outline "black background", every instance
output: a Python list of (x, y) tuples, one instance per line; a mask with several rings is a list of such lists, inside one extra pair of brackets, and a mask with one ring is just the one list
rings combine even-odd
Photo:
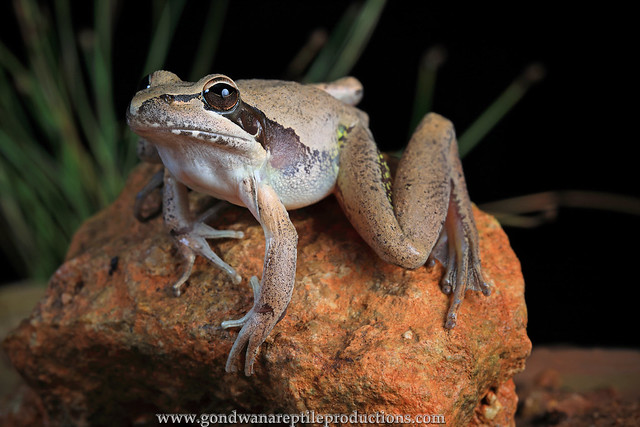
[[(438, 74), (433, 109), (451, 119), (461, 134), (525, 67), (534, 61), (544, 64), (547, 74), (463, 162), (471, 196), (476, 204), (548, 190), (593, 190), (638, 196), (638, 170), (634, 147), (637, 143), (637, 47), (633, 32), (632, 12), (628, 10), (566, 9), (534, 2), (520, 8), (512, 6), (492, 10), (456, 5), (393, 1), (388, 3), (371, 41), (351, 74), (359, 78), (366, 88), (361, 108), (369, 113), (374, 136), (384, 150), (400, 148), (407, 140), (418, 63), (425, 50), (437, 44), (447, 49), (447, 61)], [(637, 264), (639, 231), (637, 217), (605, 210), (562, 209), (555, 222), (533, 229), (507, 229), (513, 247), (522, 262), (529, 313), (529, 333), (534, 344), (561, 343), (594, 346), (639, 346), (631, 325), (637, 325), (635, 291), (638, 286)], [(282, 78), (287, 65), (316, 27), (331, 30), (345, 9), (348, 2), (281, 2), (231, 1), (213, 70), (235, 78)], [(151, 33), (148, 2), (131, 2), (119, 5), (113, 61), (116, 106), (123, 113), (142, 76), (152, 70), (142, 70)], [(205, 2), (188, 2), (165, 67), (184, 77), (188, 75), (208, 6)], [(89, 2), (74, 2), (74, 22), (79, 29), (90, 25), (93, 16)], [(16, 25), (3, 4), (2, 39), (17, 48)], [(16, 278), (8, 266), (3, 278)]]

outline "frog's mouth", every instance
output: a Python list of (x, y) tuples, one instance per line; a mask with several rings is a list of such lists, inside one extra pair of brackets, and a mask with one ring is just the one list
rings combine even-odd
[(132, 130), (141, 137), (153, 143), (163, 145), (190, 144), (199, 144), (214, 145), (222, 147), (236, 148), (252, 146), (258, 143), (251, 135), (247, 136), (222, 132), (215, 132), (185, 128), (175, 128), (160, 126), (146, 126), (131, 126)]
[[(239, 135), (234, 135), (227, 133), (205, 131), (203, 130), (194, 130), (186, 128), (172, 128), (166, 130), (176, 136), (191, 138), (203, 141), (211, 141), (219, 144), (220, 143), (226, 141), (233, 141), (235, 140), (249, 142), (254, 142), (254, 138), (249, 138)], [(229, 145), (225, 143), (221, 145)]]

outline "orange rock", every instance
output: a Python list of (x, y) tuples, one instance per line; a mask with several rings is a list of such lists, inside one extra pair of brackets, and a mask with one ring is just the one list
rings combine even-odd
[[(495, 283), (490, 297), (468, 291), (456, 328), (447, 331), (443, 326), (449, 299), (437, 285), (443, 271), (440, 265), (410, 271), (384, 263), (368, 248), (347, 222), (333, 198), (289, 214), (300, 235), (296, 286), (288, 312), (261, 348), (254, 377), (224, 373), (225, 362), (238, 330), (221, 330), (221, 321), (241, 317), (253, 305), (248, 277), (261, 274), (264, 251), (263, 231), (247, 210), (233, 207), (211, 222), (218, 228), (245, 231), (245, 240), (212, 241), (212, 248), (244, 277), (243, 285), (233, 286), (226, 275), (199, 257), (184, 294), (176, 299), (169, 288), (182, 271), (172, 242), (159, 217), (145, 224), (133, 219), (133, 197), (154, 170), (144, 164), (133, 173), (125, 190), (112, 206), (87, 221), (74, 237), (66, 261), (50, 280), (47, 294), (30, 316), (2, 344), (14, 365), (41, 398), (52, 420), (62, 423), (121, 424), (155, 421), (155, 413), (231, 413), (274, 413), (357, 414), (442, 415), (448, 425), (512, 423), (517, 401), (511, 376), (522, 370), (531, 345), (526, 333), (527, 316), (520, 265), (497, 221), (476, 209), (484, 272)], [(194, 205), (206, 200), (194, 194)]]

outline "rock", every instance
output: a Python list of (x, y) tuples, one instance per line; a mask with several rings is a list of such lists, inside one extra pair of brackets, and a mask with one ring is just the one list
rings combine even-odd
[[(381, 262), (350, 226), (333, 198), (290, 214), (300, 236), (296, 285), (288, 312), (263, 345), (252, 377), (224, 372), (225, 361), (238, 331), (220, 329), (221, 321), (241, 317), (253, 305), (248, 277), (261, 274), (264, 250), (263, 231), (246, 209), (231, 207), (211, 223), (218, 228), (245, 231), (246, 239), (213, 241), (212, 248), (244, 277), (242, 285), (234, 286), (226, 275), (199, 257), (184, 294), (176, 299), (168, 289), (181, 272), (176, 250), (159, 217), (144, 224), (134, 219), (132, 211), (134, 196), (154, 170), (143, 164), (133, 173), (125, 190), (114, 204), (85, 223), (74, 237), (66, 261), (51, 278), (46, 294), (30, 316), (2, 344), (12, 362), (41, 400), (53, 424), (113, 425), (156, 422), (155, 413), (256, 413), (375, 414), (442, 415), (448, 424), (512, 424), (517, 401), (511, 376), (522, 370), (531, 345), (526, 333), (527, 314), (520, 266), (503, 231), (494, 219), (476, 209), (484, 271), (494, 283), (490, 297), (468, 291), (454, 330), (442, 328), (450, 299), (440, 291), (438, 283), (444, 269), (439, 265), (409, 271)], [(207, 199), (194, 195), (194, 204), (201, 206)]]
[(635, 349), (595, 348), (576, 348), (560, 346), (546, 347), (538, 345), (528, 360), (526, 370), (515, 376), (514, 381), (517, 385), (521, 403), (516, 419), (518, 426), (555, 425), (564, 427), (577, 426), (640, 426), (640, 351)]

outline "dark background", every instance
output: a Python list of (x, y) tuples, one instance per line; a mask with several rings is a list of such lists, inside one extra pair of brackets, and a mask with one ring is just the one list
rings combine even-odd
[[(437, 44), (446, 48), (447, 60), (438, 74), (433, 109), (451, 119), (461, 134), (478, 116), (531, 62), (541, 62), (548, 71), (545, 80), (533, 87), (525, 97), (463, 162), (471, 198), (478, 204), (547, 190), (591, 190), (639, 196), (635, 146), (637, 142), (637, 43), (632, 36), (632, 13), (627, 10), (570, 10), (527, 2), (528, 8), (468, 9), (462, 6), (396, 1), (388, 3), (371, 41), (351, 74), (359, 78), (366, 88), (361, 108), (369, 113), (373, 133), (383, 150), (399, 149), (407, 140), (418, 64), (424, 51)], [(634, 291), (640, 283), (637, 275), (639, 226), (635, 216), (610, 212), (605, 210), (562, 209), (554, 222), (532, 229), (506, 229), (514, 249), (522, 263), (529, 311), (529, 333), (534, 344), (563, 343), (590, 346), (639, 346), (630, 326), (636, 324)], [(315, 27), (331, 30), (345, 9), (348, 2), (278, 2), (234, 1), (230, 3), (213, 71), (235, 78), (282, 78), (287, 66)], [(142, 76), (152, 70), (142, 71), (151, 32), (148, 1), (120, 4), (113, 58), (116, 105), (123, 113)], [(203, 2), (188, 2), (165, 68), (187, 77), (208, 6)], [(91, 2), (74, 2), (74, 20), (80, 29), (92, 21)], [(14, 37), (15, 25), (9, 12), (3, 14), (2, 41)], [(2, 277), (14, 278), (9, 266)]]

